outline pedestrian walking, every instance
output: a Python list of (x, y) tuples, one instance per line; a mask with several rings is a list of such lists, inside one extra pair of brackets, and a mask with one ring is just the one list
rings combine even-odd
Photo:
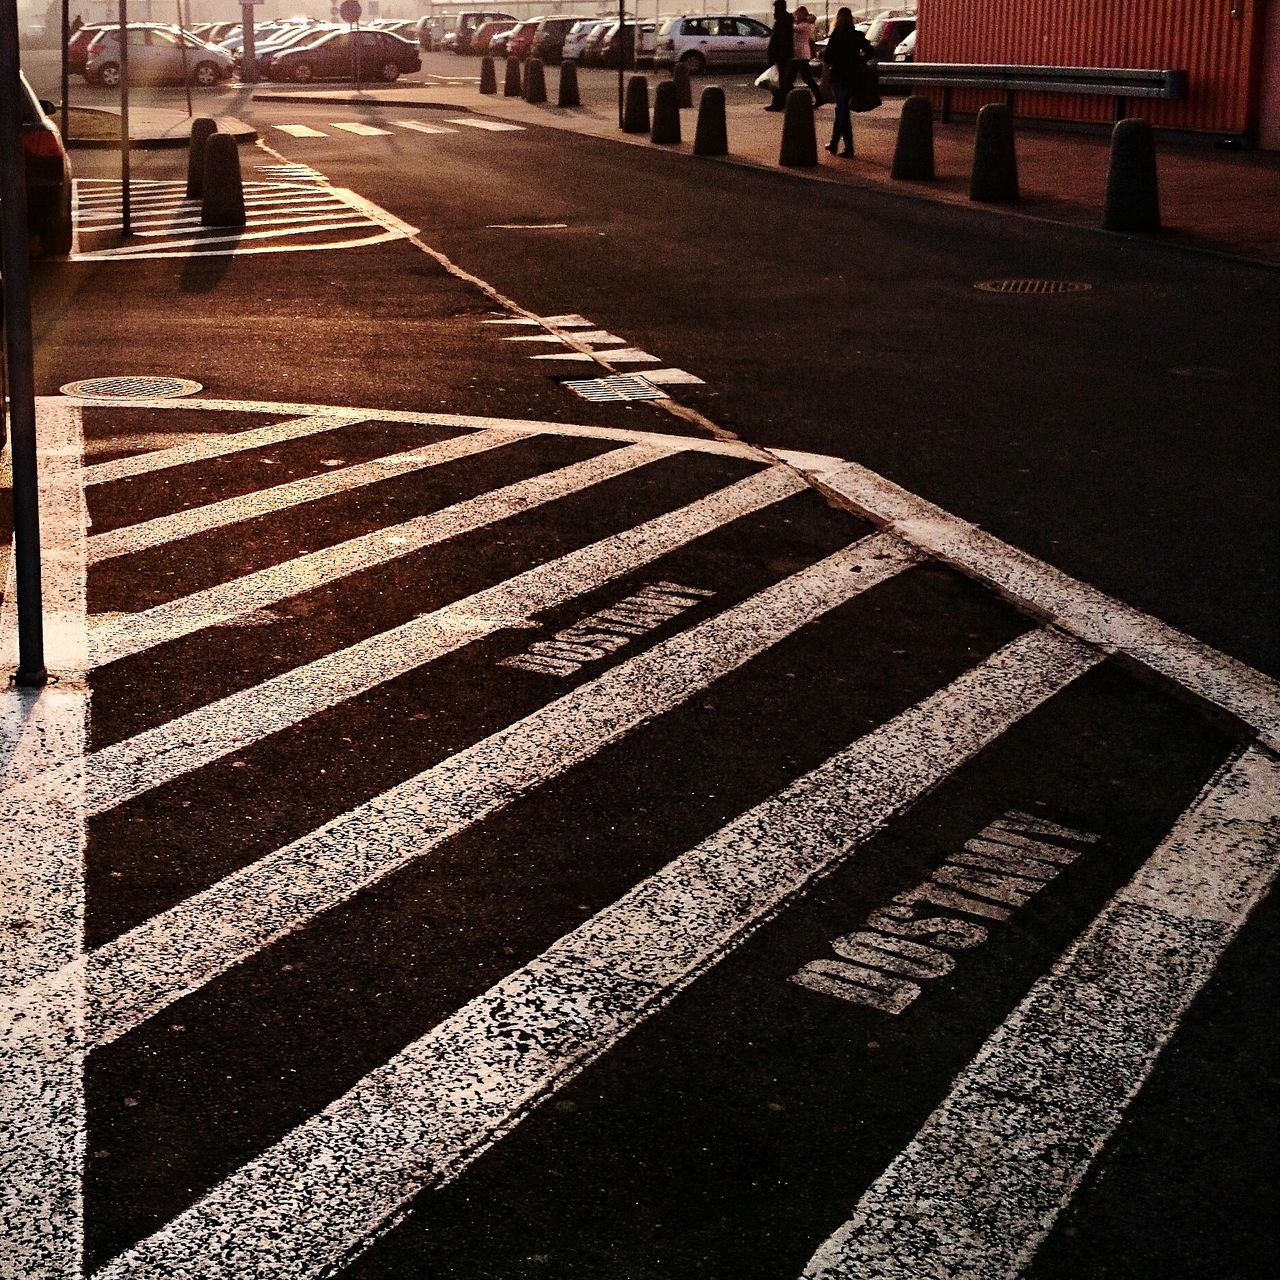
[(787, 76), (782, 88), (784, 100), (798, 75), (814, 95), (815, 107), (821, 107), (825, 101), (819, 84), (815, 79), (811, 65), (813, 50), (812, 40), (816, 19), (802, 4), (795, 12), (793, 20), (793, 57), (789, 65)]
[(851, 106), (869, 72), (868, 65), (874, 57), (874, 50), (863, 33), (856, 28), (850, 7), (840, 7), (823, 53), (823, 61), (829, 67), (835, 98), (835, 115), (831, 140), (825, 148), (834, 155), (842, 142), (844, 149), (838, 153), (846, 157), (853, 155)]
[(777, 112), (785, 110), (785, 96), (790, 87), (789, 78), (791, 64), (794, 58), (794, 18), (787, 9), (785, 0), (776, 0), (773, 7), (774, 21), (767, 50), (772, 73), (776, 82), (772, 90), (772, 101), (764, 110)]

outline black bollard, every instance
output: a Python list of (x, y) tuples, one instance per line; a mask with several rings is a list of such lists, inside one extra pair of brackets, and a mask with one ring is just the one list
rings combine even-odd
[(683, 60), (675, 64), (673, 68), (672, 79), (676, 87), (677, 103), (678, 108), (692, 108), (692, 101), (691, 82), (688, 66)]
[(681, 140), (681, 132), (677, 85), (671, 80), (660, 80), (655, 89), (651, 141), (656, 144), (667, 145), (679, 144)]
[(541, 104), (547, 101), (544, 66), (540, 58), (529, 57), (525, 62), (523, 88), (524, 101), (534, 104)]
[(503, 97), (521, 97), (521, 69), (519, 59), (509, 56), (506, 61)]
[(933, 131), (933, 107), (929, 99), (922, 96), (913, 96), (906, 99), (903, 105), (891, 171), (891, 178), (902, 180), (931, 180), (935, 178)]
[(235, 139), (228, 134), (215, 133), (209, 137), (205, 145), (205, 160), (201, 224), (208, 227), (243, 227), (246, 222), (245, 208), (238, 149)]
[(486, 55), (481, 60), (479, 93), (484, 94), (496, 94), (497, 90), (495, 65), (492, 56)]
[(719, 156), (728, 154), (725, 95), (723, 89), (715, 86), (709, 86), (701, 92), (692, 153), (701, 156)]
[(1006, 104), (989, 104), (981, 109), (978, 115), (973, 166), (969, 196), (972, 201), (995, 202), (1016, 202), (1019, 197), (1016, 155), (1012, 112)]
[(818, 164), (813, 98), (807, 88), (796, 88), (789, 92), (786, 102), (779, 161), (780, 165), (790, 167), (812, 167)]
[(1160, 230), (1160, 223), (1157, 168), (1154, 133), (1147, 121), (1135, 118), (1120, 121), (1114, 126), (1101, 226), (1104, 230), (1122, 232), (1147, 232)]
[(645, 76), (633, 75), (627, 82), (624, 108), (623, 131), (629, 133), (648, 133), (650, 129), (650, 118), (647, 80)]
[(577, 74), (576, 60), (570, 59), (562, 63), (560, 69), (557, 106), (564, 108), (575, 108), (581, 106)]
[(205, 117), (198, 117), (191, 122), (186, 192), (187, 198), (198, 198), (202, 196), (206, 145), (208, 138), (217, 132), (217, 125), (215, 120)]

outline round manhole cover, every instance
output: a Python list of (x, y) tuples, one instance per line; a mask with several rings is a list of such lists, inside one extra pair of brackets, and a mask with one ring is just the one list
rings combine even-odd
[(63, 385), (60, 389), (63, 394), (68, 396), (109, 400), (141, 400), (187, 396), (203, 390), (202, 384), (182, 378), (151, 375), (137, 375), (94, 378), (76, 381)]
[(1084, 292), (1091, 289), (1092, 285), (1086, 282), (1035, 278), (1012, 278), (977, 282), (974, 287), (981, 291), (1012, 294), (1063, 294)]

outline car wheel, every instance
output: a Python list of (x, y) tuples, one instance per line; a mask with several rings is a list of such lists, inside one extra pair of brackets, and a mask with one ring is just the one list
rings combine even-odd
[(192, 74), (192, 82), (199, 87), (209, 87), (217, 83), (220, 77), (219, 71), (216, 65), (207, 61), (202, 61), (196, 65)]
[(313, 69), (310, 63), (306, 62), (299, 62), (293, 70), (293, 78), (295, 82), (305, 84), (310, 83), (313, 78)]
[(706, 59), (702, 54), (695, 52), (683, 54), (680, 60), (690, 75), (699, 75), (706, 71)]
[(118, 63), (108, 62), (99, 67), (96, 74), (97, 82), (108, 88), (118, 87), (120, 83), (120, 68)]
[(381, 80), (388, 83), (396, 81), (400, 74), (400, 68), (394, 61), (388, 61), (381, 66), (379, 73)]

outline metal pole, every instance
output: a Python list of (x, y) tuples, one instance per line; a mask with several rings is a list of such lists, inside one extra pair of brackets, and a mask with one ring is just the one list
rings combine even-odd
[(623, 48), (622, 41), (624, 32), (625, 14), (625, 0), (619, 0), (618, 62), (618, 82), (617, 89), (619, 128), (623, 129), (625, 125), (624, 112), (624, 93)]
[(256, 59), (256, 35), (254, 13), (254, 7), (250, 5), (242, 5), (242, 15), (244, 38), (241, 53), (241, 78), (243, 82), (253, 84), (258, 82)]
[(62, 0), (61, 13), (62, 49), (61, 53), (60, 98), (61, 134), (65, 145), (69, 135), (69, 53), (68, 46), (71, 36), (69, 10), (70, 0)]
[(127, 238), (131, 233), (130, 192), (130, 146), (129, 123), (128, 66), (128, 11), (127, 0), (119, 0), (120, 85), (121, 119), (121, 184), (122, 233)]
[[(18, 668), (13, 681), (23, 687), (40, 687), (48, 681), (44, 661), (33, 359), (24, 158), (17, 110), (0, 111), (0, 269), (3, 273), (4, 340), (10, 397), (9, 416), (12, 457), (14, 549), (18, 627)], [(22, 101), (16, 0), (1, 0), (0, 5), (0, 99), (11, 105)]]
[(186, 34), (183, 18), (181, 0), (175, 0), (179, 34), (184, 84), (189, 118), (193, 117), (193, 108), (187, 57)]
[(357, 18), (355, 24), (355, 32), (353, 37), (354, 47), (355, 78), (357, 93), (362, 92), (361, 68), (361, 45), (359, 19)]

